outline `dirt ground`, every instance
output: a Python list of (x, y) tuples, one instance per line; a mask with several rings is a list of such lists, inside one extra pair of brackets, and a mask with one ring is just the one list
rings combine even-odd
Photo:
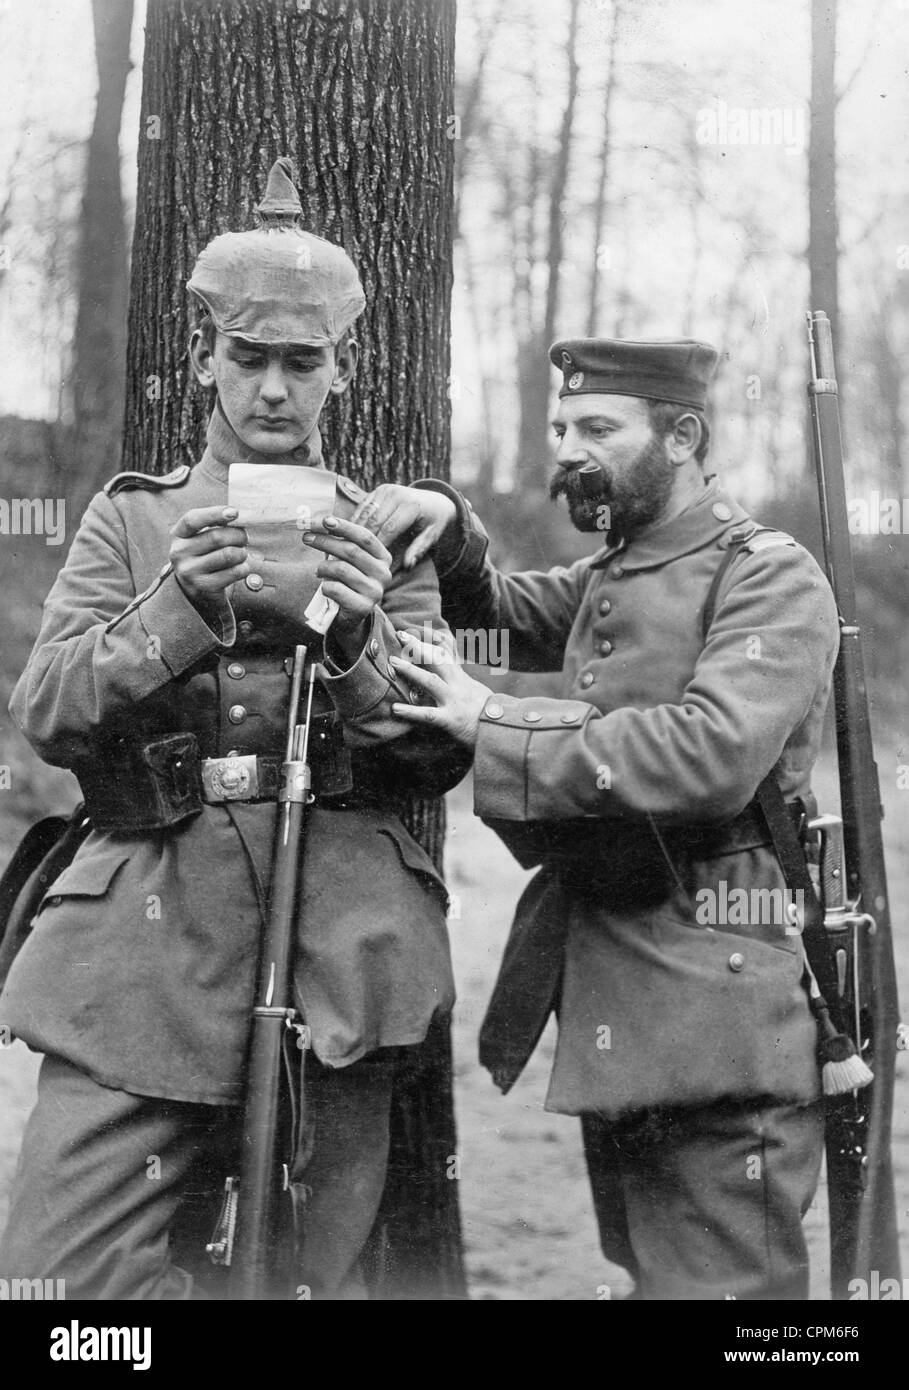
[[(526, 877), (494, 835), (472, 817), (469, 782), (450, 795), (447, 870), (451, 891), (459, 901), (450, 926), (460, 1000), (454, 1030), (461, 1195), (471, 1295), (474, 1299), (508, 1301), (570, 1301), (602, 1298), (605, 1285), (616, 1298), (630, 1287), (624, 1272), (607, 1265), (599, 1251), (576, 1120), (542, 1111), (554, 1035), (548, 1032), (529, 1067), (509, 1096), (503, 1099), (477, 1061), (477, 1034), (515, 904)], [(6, 1199), (21, 1130), (32, 1100), (37, 1061), (19, 1044), (0, 1051), (0, 1224), (5, 1218)], [(890, 884), (899, 949), (903, 1001), (909, 1000), (909, 951), (902, 925), (909, 896), (909, 847), (905, 830), (907, 793), (886, 795)], [(894, 1118), (896, 1172), (905, 1266), (909, 1266), (909, 1065), (903, 1061)], [(826, 1232), (823, 1187), (807, 1221), (813, 1268), (813, 1297), (827, 1298)], [(822, 802), (832, 805), (829, 769), (817, 779)]]

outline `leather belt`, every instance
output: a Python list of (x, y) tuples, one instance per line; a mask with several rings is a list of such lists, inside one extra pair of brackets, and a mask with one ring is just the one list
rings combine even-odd
[[(694, 826), (682, 832), (675, 830), (667, 833), (667, 838), (684, 846), (692, 858), (710, 858), (759, 846), (772, 846), (772, 839), (763, 816), (753, 800), (735, 819), (722, 826)], [(797, 834), (804, 838), (808, 817), (816, 812), (801, 798), (794, 798), (786, 807)]]
[[(125, 738), (107, 741), (74, 768), (83, 792), (87, 812), (96, 830), (129, 834), (168, 829), (201, 812), (204, 804), (277, 801), (281, 779), (282, 757), (257, 753), (203, 759), (194, 733), (167, 734), (143, 743)], [(314, 789), (321, 802), (330, 799), (351, 810), (363, 802), (354, 789), (350, 758), (343, 745), (341, 725), (333, 711), (313, 719), (311, 749)]]

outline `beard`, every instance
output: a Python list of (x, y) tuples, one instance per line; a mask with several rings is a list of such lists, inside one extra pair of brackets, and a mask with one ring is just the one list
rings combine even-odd
[(601, 470), (602, 483), (593, 495), (587, 495), (582, 489), (577, 469), (559, 468), (550, 483), (549, 494), (553, 500), (565, 495), (572, 524), (582, 532), (600, 531), (623, 537), (627, 540), (657, 520), (665, 509), (671, 493), (673, 478), (664, 442), (654, 437), (624, 469), (619, 477)]

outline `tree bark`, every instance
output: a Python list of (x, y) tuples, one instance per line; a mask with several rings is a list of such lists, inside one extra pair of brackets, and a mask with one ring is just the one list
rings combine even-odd
[(130, 69), (129, 52), (134, 0), (91, 0), (98, 77), (98, 86), (94, 122), (88, 146), (78, 260), (78, 305), (73, 347), (72, 396), (75, 429), (74, 453), (68, 461), (68, 488), (71, 501), (84, 502), (119, 466), (126, 367), (128, 265), (120, 168), (119, 137), (126, 81)]
[[(210, 405), (191, 383), (186, 347), (197, 315), (184, 288), (198, 252), (217, 233), (248, 228), (274, 158), (291, 155), (307, 228), (345, 247), (360, 271), (368, 306), (355, 327), (363, 355), (352, 390), (330, 400), (321, 420), (328, 461), (363, 485), (449, 474), (449, 331), (452, 270), (454, 0), (219, 0), (149, 0), (129, 325), (125, 466), (158, 474), (200, 457)], [(400, 1083), (395, 1099), (389, 1180), (372, 1254), (377, 1297), (447, 1298), (465, 1296), (456, 1183), (449, 1177), (456, 1151), (448, 1026), (436, 1028), (421, 1050), (421, 1069)], [(442, 802), (414, 803), (408, 826), (441, 865), (444, 823)]]
[(811, 111), (809, 157), (809, 253), (811, 309), (826, 311), (831, 324), (834, 346), (840, 355), (838, 300), (838, 222), (836, 192), (836, 149), (835, 126), (837, 103), (835, 74), (837, 0), (812, 0), (811, 23), (812, 56), (811, 61)]

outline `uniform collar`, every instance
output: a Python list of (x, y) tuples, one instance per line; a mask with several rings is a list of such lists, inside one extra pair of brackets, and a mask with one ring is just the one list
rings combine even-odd
[(721, 539), (725, 533), (749, 520), (749, 514), (719, 486), (715, 476), (706, 483), (696, 502), (670, 520), (648, 527), (627, 544), (621, 541), (609, 545), (593, 559), (591, 569), (601, 569), (621, 550), (624, 571), (657, 567)]
[(206, 439), (207, 446), (199, 467), (210, 475), (226, 481), (230, 465), (240, 463), (295, 465), (317, 468), (325, 468), (320, 431), (316, 426), (306, 442), (287, 454), (277, 456), (263, 454), (251, 449), (243, 443), (226, 418), (218, 401), (208, 423)]

